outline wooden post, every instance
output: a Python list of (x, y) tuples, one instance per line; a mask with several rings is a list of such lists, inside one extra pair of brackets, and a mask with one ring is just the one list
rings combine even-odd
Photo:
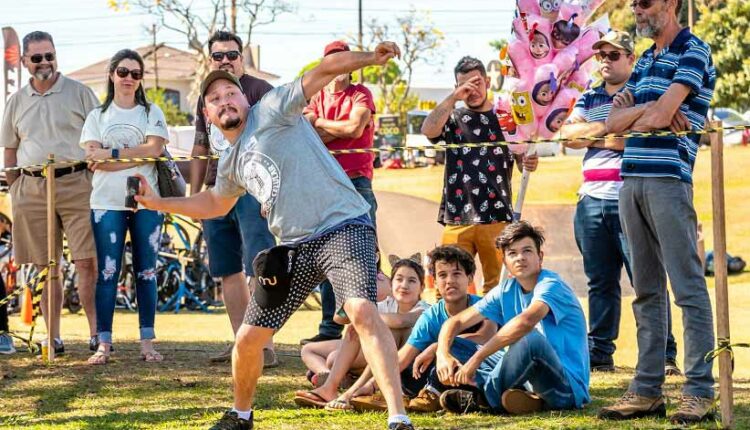
[[(725, 210), (723, 159), (723, 131), (711, 133), (712, 187), (713, 222), (714, 242), (714, 261), (717, 337), (719, 346), (730, 343), (730, 331), (728, 301)], [(729, 350), (725, 350), (718, 356), (719, 362), (719, 380), (720, 406), (723, 428), (733, 428), (733, 396), (732, 365), (731, 354)], [(710, 123), (712, 128), (719, 128), (723, 125), (721, 121), (715, 121)]]
[(47, 239), (48, 261), (47, 292), (47, 360), (51, 363), (55, 357), (54, 338), (53, 334), (56, 328), (57, 320), (54, 316), (58, 310), (55, 299), (57, 294), (62, 292), (56, 291), (56, 250), (56, 214), (55, 207), (56, 203), (55, 194), (55, 168), (54, 166), (55, 154), (49, 154), (46, 168), (47, 194)]

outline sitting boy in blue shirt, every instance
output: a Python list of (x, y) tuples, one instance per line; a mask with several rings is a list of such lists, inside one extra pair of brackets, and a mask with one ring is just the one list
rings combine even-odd
[[(482, 405), (494, 412), (505, 412), (513, 414), (529, 413), (545, 409), (569, 409), (580, 408), (590, 401), (589, 388), (589, 363), (586, 322), (581, 306), (572, 290), (556, 273), (542, 269), (543, 253), (540, 248), (544, 240), (541, 231), (522, 221), (509, 225), (497, 239), (497, 247), (502, 251), (505, 265), (513, 277), (494, 289), (475, 305), (452, 317), (444, 324), (439, 336), (436, 368), (439, 379), (443, 384), (461, 388), (444, 391), (440, 398), (441, 406), (448, 411), (461, 413), (479, 410)], [(495, 336), (480, 347), (468, 347), (455, 335), (486, 318), (502, 326)], [(499, 361), (495, 359), (497, 352), (507, 347), (506, 351)], [(462, 388), (471, 384), (479, 389), (470, 391)]]
[[(437, 347), (438, 336), (443, 325), (449, 318), (469, 308), (481, 300), (478, 296), (467, 294), (468, 287), (476, 269), (474, 259), (464, 250), (456, 246), (439, 246), (429, 253), (431, 274), (435, 277), (435, 285), (443, 298), (421, 314), (405, 344), (398, 352), (399, 365), (403, 393), (408, 397), (414, 397), (407, 403), (407, 409), (416, 412), (432, 412), (440, 410), (439, 398), (442, 391), (449, 388), (440, 383), (434, 370), (434, 360)], [(337, 400), (350, 403), (356, 410), (385, 410), (386, 405), (381, 395), (360, 395), (374, 392), (374, 382), (366, 371), (359, 381)], [(481, 318), (456, 333), (460, 340), (477, 347), (491, 338), (497, 332), (497, 326), (494, 322)]]

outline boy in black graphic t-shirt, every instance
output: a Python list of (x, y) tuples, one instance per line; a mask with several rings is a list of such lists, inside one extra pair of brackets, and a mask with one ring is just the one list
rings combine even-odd
[[(537, 155), (525, 156), (512, 154), (506, 145), (492, 148), (464, 148), (447, 150), (444, 184), (438, 219), (445, 227), (442, 240), (442, 244), (456, 244), (474, 255), (479, 254), (484, 276), (483, 294), (498, 284), (501, 270), (500, 257), (495, 246), (495, 239), (512, 220), (511, 177), (514, 160), (530, 171), (535, 170), (538, 163)], [(478, 60), (468, 56), (461, 59), (455, 69), (456, 84), (454, 92), (436, 107), (424, 121), (421, 131), (434, 143), (444, 141), (449, 144), (460, 144), (503, 141), (501, 128), (487, 94), (490, 82), (483, 64)], [(464, 101), (465, 107), (455, 108), (456, 101)]]

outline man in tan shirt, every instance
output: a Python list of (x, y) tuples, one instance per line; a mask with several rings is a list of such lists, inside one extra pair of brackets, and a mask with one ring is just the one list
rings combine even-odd
[[(48, 154), (54, 153), (57, 160), (81, 160), (85, 158), (83, 150), (78, 145), (83, 124), (89, 111), (100, 104), (91, 89), (58, 73), (53, 39), (48, 33), (36, 31), (24, 36), (22, 61), (32, 77), (27, 85), (9, 99), (6, 105), (0, 135), (0, 146), (4, 148), (5, 167), (26, 166), (38, 166), (6, 173), (13, 205), (12, 209), (14, 221), (12, 231), (15, 261), (19, 264), (34, 263), (40, 271), (49, 265), (50, 258), (59, 261), (62, 254), (62, 233), (65, 232), (78, 276), (78, 291), (87, 316), (91, 335), (90, 348), (97, 348), (94, 296), (96, 277), (96, 251), (91, 227), (89, 201), (91, 190), (91, 175), (85, 163), (56, 168), (56, 211), (57, 215), (56, 256), (50, 257), (47, 251), (46, 206), (46, 180), (39, 165), (46, 161)], [(59, 326), (63, 295), (58, 280), (52, 297), (56, 305), (53, 315), (47, 315), (48, 292), (45, 287), (42, 297), (42, 310), (48, 330), (52, 321), (56, 355), (64, 352)]]

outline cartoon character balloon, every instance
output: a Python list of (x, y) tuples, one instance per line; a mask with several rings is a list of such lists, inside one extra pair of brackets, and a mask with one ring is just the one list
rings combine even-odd
[[(578, 0), (575, 4), (561, 0), (517, 0), (518, 15), (513, 22), (513, 33), (515, 38), (501, 54), (501, 59), (509, 59), (516, 79), (507, 79), (509, 94), (496, 100), (495, 110), (507, 141), (514, 142), (552, 138), (570, 114), (577, 99), (590, 85), (594, 66), (588, 61), (594, 54), (592, 46), (603, 35), (606, 18), (588, 26), (588, 20), (603, 0)], [(515, 145), (517, 150), (523, 146)]]

